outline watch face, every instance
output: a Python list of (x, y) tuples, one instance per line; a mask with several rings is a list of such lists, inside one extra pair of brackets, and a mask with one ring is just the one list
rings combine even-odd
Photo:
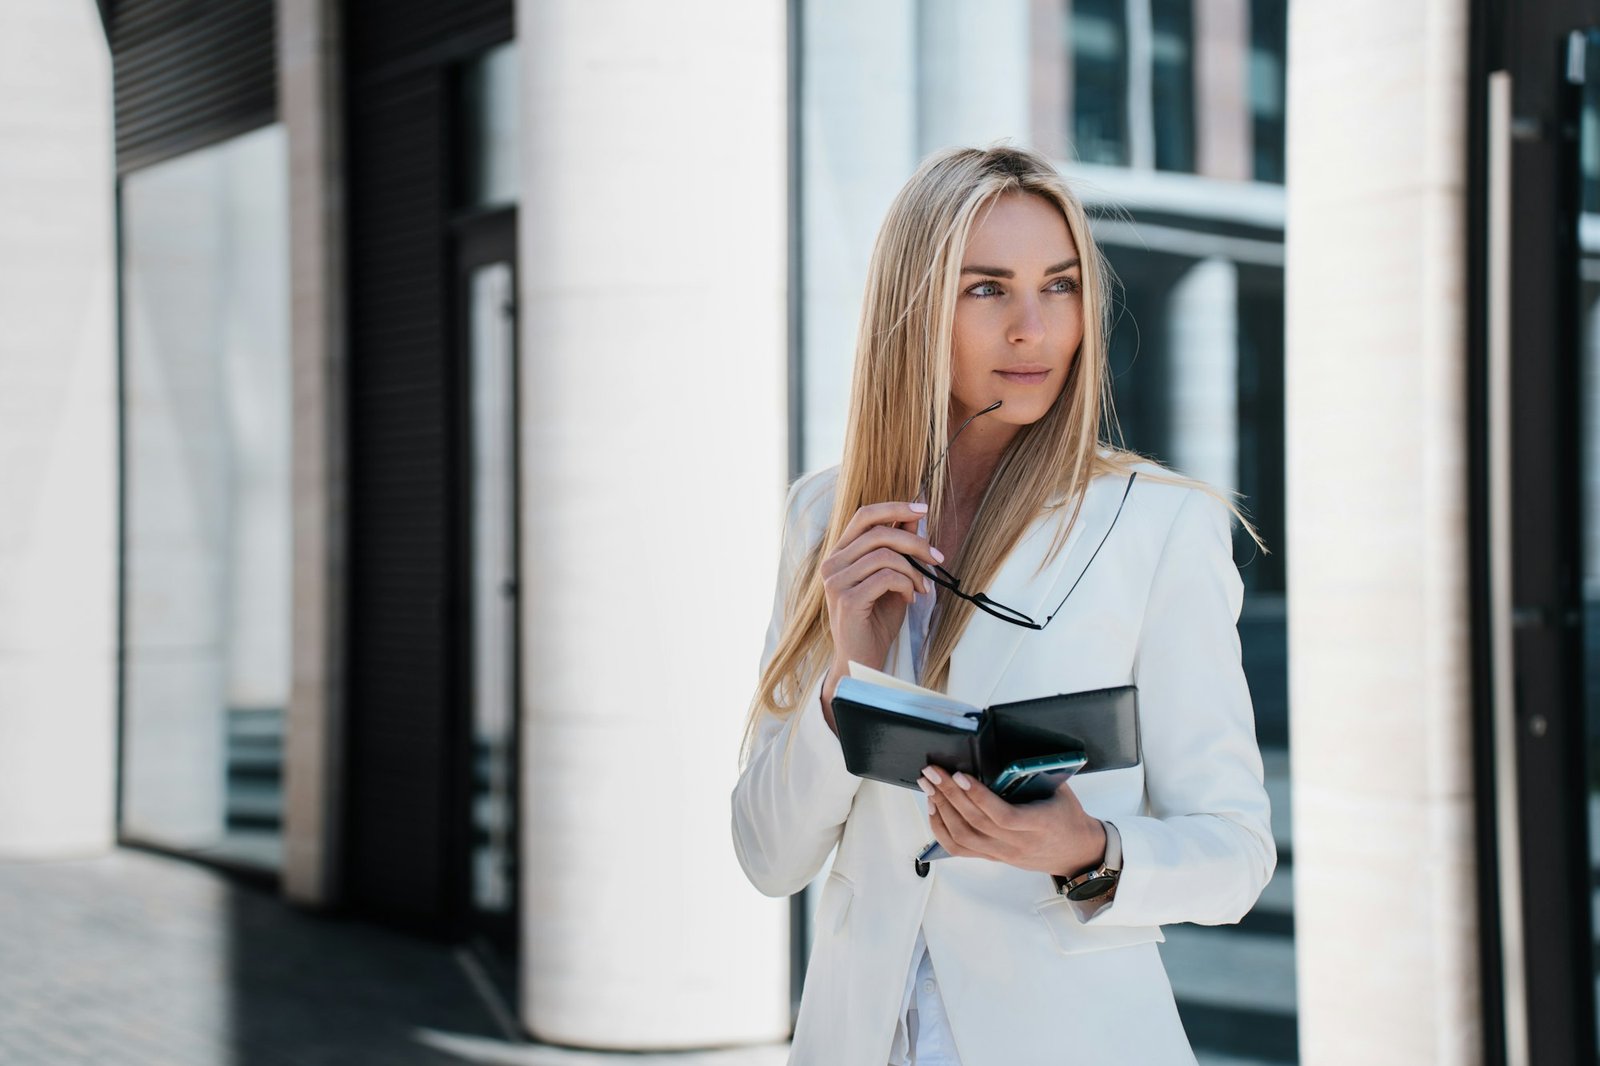
[(1117, 881), (1117, 877), (1112, 875), (1104, 875), (1091, 878), (1069, 889), (1067, 893), (1067, 898), (1073, 901), (1084, 901), (1094, 899), (1108, 892)]

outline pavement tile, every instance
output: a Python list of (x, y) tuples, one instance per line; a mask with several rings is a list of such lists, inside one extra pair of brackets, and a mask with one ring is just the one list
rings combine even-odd
[(123, 848), (97, 859), (44, 863), (0, 862), (0, 1066), (459, 1066), (464, 1063), (518, 1063), (536, 1066), (653, 1066), (776, 1066), (785, 1059), (786, 1047), (681, 1055), (608, 1055), (555, 1049), (505, 1039), (456, 957), (456, 949), (354, 920), (331, 919), (293, 908), (260, 887), (239, 882), (198, 863)]

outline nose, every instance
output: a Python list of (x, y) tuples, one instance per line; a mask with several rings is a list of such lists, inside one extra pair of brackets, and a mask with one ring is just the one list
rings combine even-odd
[(1014, 344), (1027, 344), (1040, 342), (1044, 335), (1044, 322), (1039, 297), (1035, 294), (1024, 294), (1022, 298), (1014, 302), (1015, 311), (1008, 325), (1008, 340)]

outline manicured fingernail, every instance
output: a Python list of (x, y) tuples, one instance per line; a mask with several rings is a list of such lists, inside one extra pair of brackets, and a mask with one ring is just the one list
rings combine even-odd
[(917, 781), (918, 787), (927, 794), (932, 795), (936, 790), (929, 782), (920, 777)]
[(937, 771), (931, 767), (926, 767), (923, 772), (923, 776), (936, 785), (941, 782), (941, 778)]
[(918, 502), (913, 502), (908, 505), (912, 511), (919, 513), (924, 513), (928, 511), (928, 506), (926, 503)]
[(942, 563), (946, 557), (944, 555), (940, 550), (935, 547), (930, 546), (930, 552), (935, 560)]
[(932, 583), (928, 578), (922, 578), (922, 591), (926, 593), (931, 592), (933, 588)]
[(953, 781), (964, 791), (970, 791), (971, 785), (970, 780), (962, 773), (958, 772), (953, 775)]

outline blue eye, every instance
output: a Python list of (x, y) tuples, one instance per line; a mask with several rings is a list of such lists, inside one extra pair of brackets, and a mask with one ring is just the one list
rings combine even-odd
[(1079, 291), (1079, 284), (1076, 280), (1069, 278), (1057, 278), (1051, 285), (1051, 291), (1059, 293), (1075, 293)]
[[(969, 295), (981, 297), (990, 297), (999, 295), (999, 287), (994, 281), (985, 281), (973, 286), (967, 290)], [(995, 290), (992, 292), (979, 292), (984, 289), (990, 289)]]

